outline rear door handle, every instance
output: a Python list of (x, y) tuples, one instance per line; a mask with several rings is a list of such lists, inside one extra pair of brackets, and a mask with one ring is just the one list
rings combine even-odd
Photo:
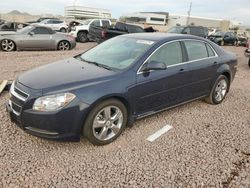
[(186, 69), (182, 68), (178, 71), (182, 73), (183, 72), (185, 72), (185, 70)]

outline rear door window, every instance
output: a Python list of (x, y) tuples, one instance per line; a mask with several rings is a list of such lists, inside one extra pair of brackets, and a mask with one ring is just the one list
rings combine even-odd
[(184, 42), (187, 52), (189, 60), (190, 61), (196, 60), (204, 58), (207, 58), (208, 57), (208, 53), (207, 48), (205, 44), (205, 43), (197, 41), (193, 41), (189, 40), (191, 41), (184, 41)]
[(209, 57), (211, 57), (215, 56), (215, 54), (211, 47), (207, 44), (206, 45)]

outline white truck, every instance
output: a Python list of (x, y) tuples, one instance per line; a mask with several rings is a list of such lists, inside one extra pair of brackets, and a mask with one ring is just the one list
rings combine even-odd
[(82, 21), (80, 25), (76, 26), (71, 28), (71, 32), (69, 34), (75, 37), (78, 42), (87, 42), (89, 40), (87, 36), (88, 34), (90, 25), (92, 25), (100, 27), (107, 27), (111, 26), (111, 21), (107, 19), (90, 19)]

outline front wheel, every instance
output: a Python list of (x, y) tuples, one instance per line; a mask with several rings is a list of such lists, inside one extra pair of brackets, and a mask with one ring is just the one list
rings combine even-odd
[(250, 59), (249, 57), (248, 65), (250, 68)]
[(220, 45), (220, 46), (224, 46), (225, 42), (224, 44), (224, 40), (221, 40)]
[(210, 93), (209, 97), (206, 98), (205, 101), (211, 104), (215, 104), (213, 105), (219, 104), (223, 101), (229, 89), (229, 81), (227, 77), (223, 75), (220, 75), (216, 81), (211, 92)]
[(6, 39), (5, 39), (1, 41), (1, 46), (2, 50), (8, 52), (16, 50), (15, 49), (15, 44), (12, 40)]
[(83, 134), (92, 144), (97, 145), (103, 145), (111, 143), (114, 140), (119, 136), (125, 127), (127, 123), (127, 111), (125, 106), (119, 101), (115, 99), (109, 99), (99, 104), (92, 109), (87, 118), (85, 124), (83, 128)]

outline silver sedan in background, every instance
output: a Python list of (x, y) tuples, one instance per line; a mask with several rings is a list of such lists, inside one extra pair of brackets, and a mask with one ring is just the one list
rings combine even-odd
[(69, 35), (62, 33), (58, 33), (47, 27), (32, 25), (33, 26), (28, 26), (16, 32), (0, 34), (0, 44), (1, 48), (3, 51), (26, 50), (69, 50), (75, 48), (76, 44), (75, 38)]

